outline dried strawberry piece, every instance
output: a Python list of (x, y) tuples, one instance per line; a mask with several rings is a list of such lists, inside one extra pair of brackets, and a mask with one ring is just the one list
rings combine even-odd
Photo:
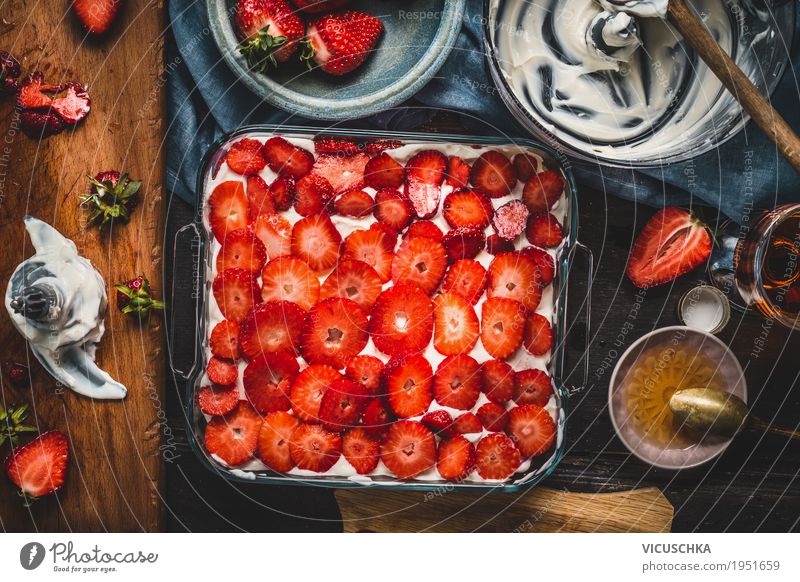
[(13, 94), (17, 91), (18, 85), (18, 79), (21, 73), (21, 66), (18, 60), (11, 54), (6, 51), (0, 51), (0, 93)]
[(44, 74), (40, 71), (36, 71), (27, 77), (21, 85), (18, 93), (16, 106), (20, 112), (23, 132), (32, 137), (44, 137), (58, 133), (68, 126), (77, 124), (89, 114), (91, 107), (91, 103), (87, 89), (82, 85), (72, 82), (56, 85), (52, 85), (44, 83)]

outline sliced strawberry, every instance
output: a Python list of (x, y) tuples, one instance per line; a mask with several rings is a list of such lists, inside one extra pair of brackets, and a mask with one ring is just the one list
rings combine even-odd
[(291, 457), (289, 444), (293, 433), (300, 423), (298, 419), (288, 412), (278, 411), (266, 415), (261, 426), (257, 442), (257, 455), (267, 467), (279, 472), (287, 472), (294, 468), (295, 464)]
[(440, 152), (433, 150), (424, 150), (414, 155), (406, 164), (405, 181), (405, 191), (417, 217), (426, 218), (434, 215), (438, 210), (441, 193), (441, 187), (447, 167), (447, 158)]
[(372, 140), (365, 142), (364, 149), (369, 155), (376, 155), (385, 151), (399, 148), (405, 145), (402, 141), (391, 139), (380, 139), (376, 140)]
[(262, 155), (262, 144), (258, 140), (246, 138), (233, 144), (230, 148), (226, 155), (226, 161), (230, 169), (234, 172), (243, 175), (249, 175), (256, 174), (265, 167), (266, 161)]
[(384, 382), (387, 392), (387, 401), (392, 411), (400, 418), (406, 418), (423, 414), (428, 408), (433, 399), (432, 384), (433, 371), (429, 362), (422, 356), (418, 354), (413, 354), (408, 356), (391, 360), (386, 365), (384, 369)]
[(521, 463), (521, 457), (520, 452), (509, 437), (500, 433), (492, 433), (481, 439), (476, 449), (476, 465), (478, 473), (482, 478), (492, 480), (505, 480), (515, 473)]
[(483, 192), (491, 198), (498, 198), (509, 195), (517, 182), (513, 167), (509, 159), (503, 153), (491, 150), (482, 154), (473, 164), (470, 176), (470, 181), (473, 186)]
[[(351, 139), (339, 136), (334, 136), (322, 135), (314, 138), (314, 149), (317, 154), (347, 154), (347, 155), (359, 153), (361, 149), (357, 143)], [(322, 2), (323, 5), (328, 3)]]
[(453, 429), (453, 419), (449, 412), (441, 409), (425, 413), (420, 421), (436, 435), (443, 439), (451, 438), (458, 433)]
[(292, 207), (294, 201), (296, 184), (294, 178), (288, 175), (279, 175), (272, 183), (269, 188), (273, 203), (277, 211), (285, 211)]
[(426, 220), (412, 223), (408, 228), (405, 234), (405, 239), (408, 240), (417, 237), (424, 237), (432, 239), (436, 241), (441, 242), (444, 236), (441, 230), (434, 222)]
[(258, 412), (265, 413), (279, 411), (288, 411), (291, 406), (289, 397), (293, 382), (299, 371), (299, 366), (297, 360), (287, 352), (267, 353), (250, 361), (243, 373), (243, 383), (246, 397)]
[(455, 293), (460, 295), (469, 301), (472, 305), (476, 304), (482, 295), (488, 283), (488, 278), (487, 273), (481, 264), (472, 259), (463, 259), (457, 261), (451, 265), (444, 279), (442, 286), (442, 292), (447, 293)]
[(260, 272), (267, 260), (266, 249), (264, 245), (250, 229), (239, 229), (226, 234), (216, 260), (216, 267), (218, 272), (233, 268), (239, 268), (255, 272)]
[(455, 419), (451, 428), (454, 434), (471, 434), (482, 433), (483, 427), (480, 421), (476, 416), (476, 415), (470, 412), (465, 412)]
[(491, 297), (482, 304), (481, 329), (481, 341), (487, 352), (494, 358), (504, 359), (512, 355), (521, 344), (527, 311), (523, 304), (508, 298), (496, 297)]
[(341, 377), (334, 381), (324, 393), (320, 404), (319, 417), (324, 427), (333, 431), (341, 431), (353, 427), (358, 424), (360, 418), (368, 402), (368, 393), (362, 385), (349, 379)]
[(461, 295), (454, 293), (445, 293), (434, 298), (434, 334), (433, 338), (435, 350), (444, 355), (452, 355), (469, 353), (477, 342), (480, 331), (479, 320), (470, 302)]
[(503, 404), (512, 399), (516, 388), (515, 373), (512, 367), (507, 363), (501, 360), (489, 360), (481, 364), (481, 376), (482, 390), (490, 401), (500, 404)]
[(209, 421), (205, 428), (205, 445), (208, 452), (229, 466), (241, 465), (252, 458), (256, 450), (258, 437), (262, 423), (262, 418), (248, 402), (240, 400), (235, 409), (223, 416), (216, 416)]
[(268, 260), (272, 260), (278, 257), (291, 254), (291, 236), (292, 228), (290, 222), (278, 214), (261, 214), (256, 219), (254, 225), (254, 233), (264, 245)]
[(478, 362), (467, 354), (459, 354), (445, 358), (439, 365), (434, 376), (434, 393), (436, 401), (443, 406), (464, 410), (470, 410), (475, 404), (480, 394), (481, 384), (480, 368)]
[(453, 481), (461, 480), (467, 477), (475, 468), (475, 449), (472, 443), (463, 436), (458, 435), (440, 443), (437, 453), (437, 469), (442, 478)]
[(239, 329), (238, 323), (228, 320), (223, 320), (214, 327), (210, 335), (210, 348), (213, 355), (220, 357), (234, 360), (239, 357), (239, 345), (238, 341)]
[(349, 190), (341, 195), (335, 202), (335, 209), (338, 214), (345, 216), (356, 218), (363, 218), (369, 216), (372, 212), (374, 205), (374, 201), (369, 194), (361, 190)]
[(631, 252), (626, 271), (629, 279), (639, 288), (647, 288), (671, 281), (704, 263), (710, 255), (712, 247), (712, 241), (706, 226), (686, 210), (675, 207), (667, 207), (654, 214), (637, 237)]
[(212, 385), (205, 385), (200, 388), (198, 392), (198, 404), (202, 412), (207, 415), (216, 416), (227, 414), (235, 408), (239, 400), (239, 390), (235, 383), (228, 386)]
[(235, 322), (242, 322), (255, 305), (261, 303), (261, 292), (256, 278), (256, 274), (248, 270), (236, 268), (224, 271), (215, 278), (212, 287), (213, 293), (218, 306), (223, 315), (228, 319)]
[(399, 188), (403, 184), (405, 172), (403, 166), (386, 153), (381, 153), (369, 160), (365, 167), (364, 174), (366, 185), (377, 190), (386, 188), (391, 189)]
[(342, 260), (351, 260), (360, 261), (372, 266), (383, 284), (390, 280), (393, 255), (392, 251), (393, 247), (388, 239), (388, 235), (383, 231), (375, 229), (354, 231), (345, 239), (343, 247)]
[(380, 221), (376, 221), (371, 224), (369, 228), (371, 230), (382, 232), (385, 236), (383, 241), (388, 251), (393, 253), (399, 239), (398, 231), (394, 228)]
[(302, 370), (295, 379), (291, 389), (290, 398), (292, 410), (302, 420), (309, 423), (320, 422), (319, 411), (323, 395), (330, 385), (342, 376), (330, 366), (312, 364)]
[(515, 372), (515, 380), (514, 401), (518, 404), (535, 404), (539, 406), (545, 406), (553, 393), (553, 389), (551, 380), (547, 373), (541, 370), (535, 369), (530, 369)]
[(300, 340), (305, 314), (299, 306), (289, 301), (271, 301), (255, 308), (240, 324), (239, 344), (242, 354), (250, 360), (262, 354), (286, 351), (296, 355), (299, 351)]
[(363, 188), (365, 184), (365, 168), (370, 158), (365, 152), (351, 155), (320, 155), (314, 165), (312, 173), (326, 179), (331, 185), (336, 194), (340, 194), (350, 190)]
[(217, 241), (222, 242), (228, 233), (246, 227), (249, 219), (249, 205), (244, 186), (241, 181), (225, 181), (216, 186), (208, 200), (209, 214), (209, 223)]
[(555, 442), (557, 432), (555, 423), (549, 413), (543, 408), (534, 404), (524, 404), (514, 408), (509, 412), (508, 433), (523, 457), (535, 456), (545, 453)]
[(348, 463), (355, 468), (358, 474), (365, 475), (370, 473), (375, 470), (380, 459), (380, 442), (369, 430), (359, 427), (355, 427), (345, 432), (342, 440), (343, 454)]
[(386, 467), (399, 478), (413, 478), (434, 466), (436, 459), (436, 446), (433, 433), (419, 422), (405, 420), (401, 420), (391, 426), (381, 447), (381, 458)]
[(473, 259), (485, 248), (486, 238), (483, 230), (475, 227), (458, 227), (447, 232), (442, 241), (447, 253), (449, 261), (452, 263), (462, 259)]
[(539, 247), (548, 248), (557, 246), (563, 238), (563, 230), (561, 225), (555, 217), (551, 214), (541, 214), (532, 216), (528, 220), (526, 230), (526, 238), (530, 243)]
[(540, 303), (542, 292), (539, 271), (533, 261), (521, 253), (512, 252), (495, 257), (489, 267), (488, 272), (489, 283), (487, 293), (489, 297), (502, 297), (519, 301), (529, 310), (535, 310)]
[(342, 297), (356, 302), (365, 313), (369, 313), (382, 289), (382, 283), (380, 277), (371, 266), (361, 261), (349, 260), (342, 260), (324, 282), (320, 290), (320, 299), (327, 299), (333, 297)]
[(555, 274), (555, 265), (552, 257), (545, 251), (536, 247), (525, 247), (519, 252), (532, 260), (539, 271), (540, 277), (541, 285), (545, 286), (551, 283)]
[(296, 182), (295, 190), (294, 209), (302, 216), (308, 216), (321, 213), (327, 210), (334, 197), (334, 192), (333, 188), (328, 180), (322, 177), (312, 173), (301, 178)]
[(264, 268), (262, 272), (262, 298), (264, 302), (277, 301), (286, 301), (294, 303), (302, 309), (307, 311), (316, 303), (320, 296), (320, 285), (317, 277), (305, 262), (297, 258), (289, 256), (283, 256), (272, 260)]
[(13, 448), (6, 462), (6, 473), (27, 501), (55, 492), (64, 484), (69, 460), (69, 441), (63, 433), (57, 430), (53, 430), (39, 435), (35, 439), (20, 447)]
[(227, 360), (212, 356), (209, 360), (207, 365), (206, 372), (211, 382), (223, 386), (228, 386), (235, 383), (238, 377), (238, 371), (235, 363)]
[(320, 473), (328, 471), (340, 459), (342, 448), (342, 439), (338, 433), (328, 431), (320, 425), (314, 424), (301, 424), (292, 434), (289, 446), (291, 457), (298, 468)]
[(492, 222), (495, 230), (500, 238), (509, 241), (514, 241), (525, 231), (529, 213), (527, 208), (520, 200), (512, 200), (497, 209)]
[(448, 159), (446, 174), (445, 179), (445, 183), (449, 185), (454, 189), (460, 189), (465, 188), (468, 186), (471, 169), (470, 165), (461, 158), (457, 156), (450, 156)]
[(293, 228), (291, 242), (292, 254), (305, 261), (315, 271), (323, 271), (333, 266), (338, 260), (341, 241), (341, 236), (329, 217), (325, 215), (320, 214), (307, 217), (296, 222)]
[(377, 220), (391, 227), (396, 231), (399, 232), (405, 229), (411, 221), (413, 212), (413, 207), (411, 203), (405, 196), (396, 190), (385, 189), (377, 192), (375, 196), (375, 206), (373, 210), (373, 214)]
[(533, 313), (528, 316), (525, 326), (523, 344), (529, 353), (533, 355), (540, 356), (549, 352), (552, 347), (553, 336), (551, 326), (549, 320), (543, 316), (537, 313)]
[(350, 379), (363, 385), (371, 396), (378, 396), (381, 392), (381, 379), (384, 366), (383, 362), (379, 359), (373, 356), (367, 355), (358, 355), (350, 360), (346, 367), (345, 374)]
[(536, 214), (549, 211), (561, 197), (564, 190), (565, 184), (561, 175), (553, 171), (543, 171), (528, 180), (523, 189), (522, 196), (522, 201), (527, 207), (531, 214)]
[(487, 237), (486, 245), (486, 249), (488, 253), (494, 256), (505, 253), (510, 252), (514, 250), (514, 245), (512, 241), (508, 241), (503, 239), (496, 234), (493, 234)]
[(282, 175), (287, 175), (297, 179), (302, 177), (310, 172), (314, 164), (314, 158), (312, 154), (306, 150), (292, 144), (282, 137), (273, 137), (266, 141), (262, 149), (262, 153), (269, 167), (275, 172)]
[(394, 415), (387, 409), (382, 399), (374, 398), (367, 406), (363, 414), (362, 421), (363, 426), (368, 430), (370, 434), (377, 438), (383, 438), (390, 425), (395, 419)]
[(538, 168), (538, 161), (534, 156), (524, 153), (518, 153), (513, 157), (512, 162), (515, 174), (518, 180), (523, 183), (527, 182), (536, 175)]
[(343, 369), (349, 360), (360, 352), (366, 345), (369, 337), (367, 330), (367, 318), (356, 302), (347, 299), (335, 297), (320, 301), (308, 313), (303, 330), (301, 341), (301, 348), (304, 359), (310, 363), (327, 364), (338, 370)]
[(504, 407), (494, 402), (489, 402), (482, 405), (478, 410), (476, 415), (486, 430), (493, 432), (503, 432), (508, 422), (508, 413)]
[(447, 255), (444, 247), (441, 243), (426, 237), (416, 237), (406, 240), (401, 244), (394, 258), (392, 265), (392, 278), (395, 284), (405, 284), (417, 286), (429, 295), (438, 288), (447, 268)]
[(261, 214), (276, 213), (276, 209), (273, 197), (270, 188), (263, 179), (258, 175), (251, 175), (247, 177), (247, 185), (246, 189), (249, 205), (250, 219), (254, 220)]
[(390, 355), (398, 355), (421, 352), (429, 344), (433, 330), (433, 304), (428, 296), (416, 287), (405, 285), (396, 285), (380, 294), (371, 311), (369, 330), (376, 347), (383, 352)]
[(454, 228), (461, 226), (472, 226), (485, 229), (491, 222), (494, 212), (491, 201), (482, 193), (474, 190), (463, 190), (449, 194), (445, 199), (443, 205), (443, 216), (450, 226)]

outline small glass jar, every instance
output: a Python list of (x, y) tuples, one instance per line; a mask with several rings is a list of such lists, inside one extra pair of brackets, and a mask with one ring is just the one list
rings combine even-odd
[(720, 332), (730, 320), (730, 304), (724, 293), (715, 287), (707, 285), (698, 285), (685, 293), (681, 298), (678, 304), (678, 319), (687, 327), (713, 334)]

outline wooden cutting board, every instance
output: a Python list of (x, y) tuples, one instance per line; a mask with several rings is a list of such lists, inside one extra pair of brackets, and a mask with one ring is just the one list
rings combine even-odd
[[(28, 213), (51, 224), (76, 243), (80, 252), (92, 261), (109, 286), (145, 272), (157, 293), (162, 294), (163, 178), (162, 121), (164, 108), (163, 49), (161, 38), (165, 22), (165, 5), (159, 1), (127, 0), (111, 32), (102, 41), (87, 39), (65, 0), (57, 3), (18, 1), (3, 3), (0, 48), (14, 53), (22, 61), (24, 74), (41, 69), (49, 83), (76, 81), (89, 86), (93, 111), (80, 127), (37, 143), (19, 132), (11, 97), (0, 103), (2, 125), (0, 179), (0, 274), (3, 294), (10, 275), (19, 262), (33, 253), (24, 231), (22, 217)], [(9, 531), (150, 531), (162, 528), (160, 497), (162, 474), (160, 435), (167, 422), (164, 400), (163, 318), (155, 316), (144, 326), (117, 311), (113, 304), (106, 318), (107, 331), (98, 351), (98, 364), (129, 388), (124, 401), (94, 401), (58, 387), (27, 350), (4, 308), (0, 312), (1, 360), (29, 361), (34, 376), (31, 389), (15, 390), (4, 377), (2, 384), (3, 403), (30, 402), (35, 409), (35, 420), (42, 430), (59, 429), (70, 435), (72, 456), (67, 483), (60, 494), (37, 501), (31, 509), (24, 509), (5, 475), (0, 476), (0, 528)], [(86, 175), (109, 169), (122, 170), (143, 181), (141, 202), (129, 223), (106, 233), (85, 226), (87, 211), (79, 207), (78, 197), (87, 191)]]
[(674, 508), (657, 488), (646, 488), (623, 492), (584, 494), (541, 488), (532, 489), (516, 494), (495, 493), (491, 494), (458, 493), (444, 487), (438, 491), (428, 492), (381, 491), (367, 489), (337, 490), (336, 495), (346, 532), (559, 532), (670, 532)]

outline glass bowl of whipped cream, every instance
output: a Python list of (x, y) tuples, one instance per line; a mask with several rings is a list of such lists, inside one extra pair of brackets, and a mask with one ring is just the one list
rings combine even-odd
[[(666, 10), (666, 0), (632, 0), (622, 5), (602, 0), (487, 0), (484, 38), (492, 74), (501, 96), (513, 115), (529, 132), (576, 159), (620, 167), (654, 167), (682, 161), (712, 150), (734, 136), (750, 118), (673, 27), (658, 15), (661, 9)], [(691, 5), (719, 43), (764, 94), (769, 95), (779, 82), (788, 61), (795, 24), (795, 4), (776, 0), (689, 0)], [(629, 9), (631, 4), (650, 4), (651, 15), (643, 16), (647, 11)]]

